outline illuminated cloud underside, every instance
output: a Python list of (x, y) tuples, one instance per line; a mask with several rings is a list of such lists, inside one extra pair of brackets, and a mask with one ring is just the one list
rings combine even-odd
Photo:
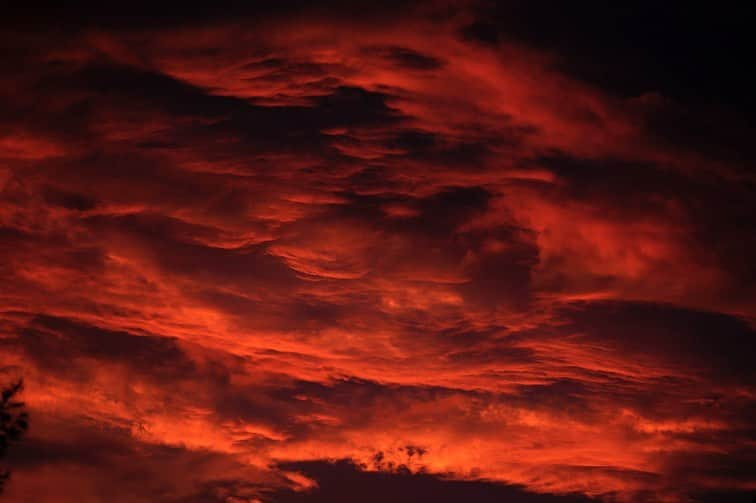
[(341, 470), (357, 491), (406, 491), (455, 495), (468, 490), (520, 501), (684, 501), (692, 494), (756, 490), (754, 335), (754, 179), (742, 165), (675, 142), (652, 127), (678, 105), (656, 93), (621, 98), (557, 70), (553, 55), (508, 40), (489, 45), (462, 35), (466, 14), (438, 19), (414, 12), (392, 22), (318, 15), (83, 30), (72, 36), (8, 36), (11, 51), (0, 85), (0, 272), (0, 370), (25, 377), (33, 431), (14, 454), (8, 501), (82, 502), (318, 501), (345, 497), (327, 483)]

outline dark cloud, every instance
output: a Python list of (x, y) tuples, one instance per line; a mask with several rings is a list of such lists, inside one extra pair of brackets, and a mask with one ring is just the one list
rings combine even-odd
[(402, 3), (393, 0), (379, 6), (367, 1), (348, 2), (344, 0), (330, 0), (314, 5), (310, 2), (299, 0), (286, 0), (278, 3), (274, 6), (253, 5), (248, 2), (236, 0), (226, 0), (217, 5), (209, 6), (188, 6), (180, 12), (170, 7), (156, 7), (144, 2), (136, 2), (125, 8), (113, 8), (109, 6), (70, 6), (63, 8), (48, 6), (41, 8), (31, 8), (27, 6), (14, 6), (8, 10), (7, 22), (15, 28), (28, 30), (52, 27), (63, 32), (88, 28), (101, 28), (113, 30), (176, 27), (193, 27), (206, 25), (210, 23), (222, 23), (241, 18), (252, 22), (258, 17), (273, 18), (310, 15), (338, 14), (348, 19), (367, 13), (384, 19), (400, 11)]
[[(33, 495), (46, 498), (56, 492), (66, 495), (95, 501), (104, 498), (117, 502), (134, 501), (197, 501), (193, 495), (203, 492), (207, 484), (199, 474), (211, 472), (218, 481), (225, 477), (247, 477), (244, 484), (238, 483), (224, 494), (215, 490), (205, 496), (214, 498), (201, 501), (225, 501), (221, 496), (250, 494), (249, 487), (282, 483), (259, 470), (250, 469), (210, 452), (200, 452), (174, 447), (135, 442), (127, 430), (116, 428), (95, 428), (85, 429), (49, 416), (37, 417), (36, 432), (28, 440), (24, 449), (12, 454), (9, 462), (18, 469), (6, 495), (10, 498), (21, 498)], [(54, 470), (47, 474), (47, 484), (35, 488), (28, 485), (30, 475), (50, 468)], [(18, 492), (19, 487), (25, 488), (25, 492)], [(175, 479), (180, 472), (180, 480)]]
[(444, 63), (440, 60), (428, 55), (423, 54), (408, 48), (400, 47), (371, 47), (364, 50), (369, 55), (377, 55), (398, 66), (404, 68), (411, 70), (434, 70), (440, 68)]
[(95, 200), (85, 195), (61, 191), (59, 191), (53, 188), (49, 188), (45, 194), (45, 198), (48, 203), (54, 206), (60, 206), (67, 209), (77, 211), (86, 211), (94, 209), (98, 203)]
[(269, 495), (269, 501), (292, 502), (349, 502), (357, 500), (368, 502), (380, 502), (387, 501), (408, 502), (428, 499), (436, 502), (471, 500), (478, 502), (508, 501), (513, 502), (589, 502), (593, 499), (570, 495), (560, 496), (535, 494), (524, 491), (521, 487), (495, 484), (485, 481), (457, 481), (427, 474), (411, 474), (400, 471), (396, 473), (372, 472), (364, 471), (348, 461), (327, 462), (321, 461), (296, 463), (282, 464), (282, 468), (299, 472), (314, 479), (318, 485), (314, 490), (297, 492), (289, 491), (279, 491)]
[(125, 363), (133, 370), (174, 376), (195, 371), (195, 366), (176, 345), (176, 341), (166, 337), (109, 330), (63, 318), (41, 315), (33, 318), (19, 335), (17, 342), (24, 350), (28, 358), (34, 361), (42, 369), (63, 374), (76, 369), (75, 359), (81, 357), (91, 358), (116, 364)]
[(531, 2), (511, 1), (507, 2), (482, 2), (478, 20), (464, 30), (466, 36), (489, 43), (505, 40), (513, 40), (555, 52), (559, 58), (557, 64), (571, 74), (596, 84), (605, 90), (631, 96), (651, 92), (659, 92), (670, 97), (701, 102), (718, 102), (747, 107), (753, 113), (753, 103), (747, 90), (750, 86), (741, 71), (749, 38), (747, 22), (749, 7), (742, 6), (719, 10), (702, 7), (681, 8), (675, 4), (660, 6), (651, 2), (641, 2), (632, 6), (622, 6), (596, 2), (586, 2), (579, 5), (559, 5), (549, 1)]
[(753, 429), (754, 207), (748, 82), (731, 77), (742, 58), (740, 22), (695, 8), (550, 5), (517, 2), (325, 3), (312, 5), (294, 1), (264, 8), (255, 4), (119, 11), (107, 6), (36, 11), (15, 8), (3, 18), (0, 120), (0, 369), (24, 374), (33, 427), (26, 452), (19, 448), (10, 500), (52, 501), (44, 489), (53, 485), (58, 501), (179, 502), (411, 500), (538, 501), (681, 501), (739, 496), (753, 487)]
[(643, 303), (615, 302), (577, 306), (566, 313), (570, 321), (569, 329), (612, 345), (618, 350), (628, 352), (640, 358), (661, 358), (670, 364), (688, 368), (696, 372), (710, 372), (717, 380), (732, 379), (742, 382), (752, 382), (754, 375), (751, 363), (756, 354), (753, 328), (744, 320), (721, 314), (682, 309), (670, 306)]
[(747, 19), (751, 17), (751, 6), (731, 6), (722, 10), (703, 7), (682, 8), (673, 4), (661, 6), (652, 2), (641, 2), (628, 7), (598, 2), (584, 2), (579, 5), (559, 5), (549, 1), (525, 2), (516, 0), (504, 2), (480, 2), (477, 20), (462, 29), (461, 34), (465, 39), (491, 45), (514, 41), (552, 53), (554, 67), (571, 76), (596, 86), (606, 92), (622, 98), (644, 97), (630, 106), (637, 109), (650, 109), (646, 124), (650, 136), (655, 143), (664, 142), (681, 149), (695, 149), (710, 158), (741, 164), (740, 168), (753, 173), (754, 161), (748, 138), (753, 137), (756, 117), (756, 102), (750, 89), (754, 87), (754, 79), (743, 72), (751, 37)]

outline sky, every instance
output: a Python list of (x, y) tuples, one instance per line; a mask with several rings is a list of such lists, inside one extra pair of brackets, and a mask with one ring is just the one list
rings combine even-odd
[(516, 503), (753, 501), (756, 483), (756, 170), (753, 80), (747, 76), (749, 27), (745, 10), (636, 4), (631, 8), (596, 3), (439, 1), (431, 2), (281, 2), (271, 6), (240, 2), (214, 7), (12, 9), (0, 24), (0, 372), (3, 383), (22, 377), (31, 430), (3, 462), (13, 473), (0, 500), (24, 503), (512, 502)]

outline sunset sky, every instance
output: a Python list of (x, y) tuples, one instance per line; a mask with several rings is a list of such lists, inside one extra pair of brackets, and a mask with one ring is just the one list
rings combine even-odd
[(2, 14), (0, 36), (0, 385), (23, 377), (31, 429), (0, 463), (13, 471), (0, 501), (23, 503), (671, 502), (752, 502), (756, 491), (756, 106), (746, 9), (716, 11), (639, 3), (630, 9), (599, 2), (429, 1), (236, 2), (226, 7), (18, 10)]

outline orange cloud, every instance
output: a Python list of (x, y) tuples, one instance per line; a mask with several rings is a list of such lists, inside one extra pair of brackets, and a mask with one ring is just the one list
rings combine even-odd
[(530, 500), (683, 501), (711, 491), (753, 491), (754, 448), (749, 420), (754, 403), (752, 250), (752, 189), (742, 168), (660, 139), (651, 124), (667, 106), (650, 98), (623, 98), (564, 72), (554, 54), (511, 39), (485, 45), (462, 35), (474, 12), (465, 4), (447, 16), (418, 8), (400, 19), (279, 15), (77, 30), (74, 35), (2, 36), (30, 69), (2, 86), (0, 130), (0, 327), (0, 371), (24, 374), (33, 427), (26, 453), (20, 443), (8, 494), (13, 501), (264, 501), (331, 494), (325, 467), (369, 477), (504, 488), (515, 484)]

